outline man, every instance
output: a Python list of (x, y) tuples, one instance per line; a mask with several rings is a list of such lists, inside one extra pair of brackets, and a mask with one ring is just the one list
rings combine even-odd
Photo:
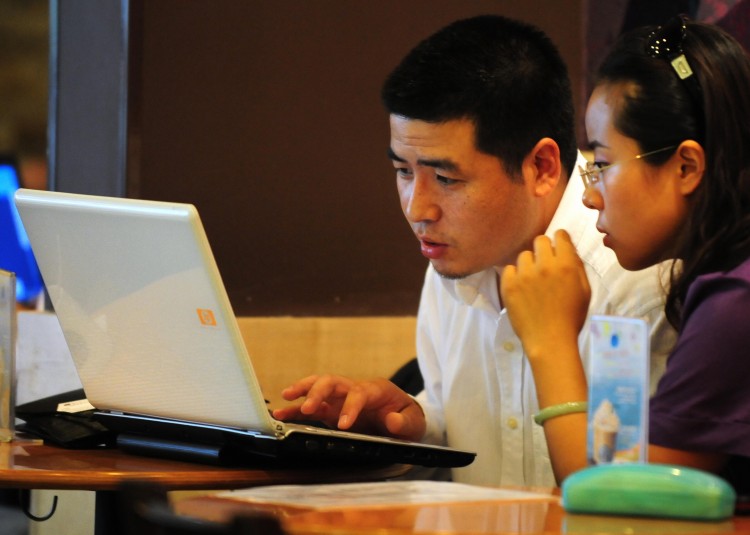
[[(542, 427), (533, 423), (532, 416), (539, 411), (531, 370), (499, 298), (499, 278), (505, 265), (513, 264), (521, 251), (531, 249), (534, 237), (566, 228), (585, 264), (592, 291), (590, 312), (645, 318), (652, 329), (652, 379), (660, 376), (673, 336), (662, 315), (663, 298), (656, 271), (629, 273), (620, 268), (595, 228), (596, 213), (581, 204), (583, 186), (575, 165), (584, 163), (576, 149), (573, 105), (566, 67), (551, 41), (537, 28), (502, 17), (484, 16), (456, 22), (420, 43), (389, 76), (381, 93), (390, 117), (391, 136), (389, 153), (395, 169), (402, 209), (429, 262), (418, 315), (417, 353), (426, 388), (414, 399), (386, 380), (360, 381), (330, 375), (303, 379), (282, 393), (287, 401), (307, 397), (300, 406), (275, 410), (276, 418), (304, 417), (322, 419), (344, 429), (361, 430), (477, 451), (477, 459), (468, 467), (453, 470), (453, 480), (476, 484), (555, 485)], [(578, 343), (585, 346), (585, 327)]]

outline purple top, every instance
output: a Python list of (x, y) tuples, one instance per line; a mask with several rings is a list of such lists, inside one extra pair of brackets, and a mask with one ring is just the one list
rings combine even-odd
[(666, 370), (650, 403), (650, 442), (656, 445), (685, 450), (719, 452), (729, 454), (732, 458), (724, 476), (737, 487), (750, 488), (750, 366), (750, 258), (727, 273), (717, 272), (698, 277), (689, 288), (684, 305), (683, 321), (678, 340), (667, 362)]

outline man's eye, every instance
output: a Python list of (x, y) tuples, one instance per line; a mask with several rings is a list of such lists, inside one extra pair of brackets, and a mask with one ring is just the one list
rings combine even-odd
[(438, 181), (442, 184), (447, 185), (451, 185), (455, 184), (459, 182), (458, 180), (449, 178), (439, 175), (436, 176), (436, 177)]
[(412, 174), (411, 170), (407, 168), (396, 168), (396, 172), (398, 177), (401, 178), (409, 178), (413, 175)]
[(608, 162), (604, 161), (594, 161), (593, 164), (598, 170), (600, 170), (605, 167), (609, 165)]

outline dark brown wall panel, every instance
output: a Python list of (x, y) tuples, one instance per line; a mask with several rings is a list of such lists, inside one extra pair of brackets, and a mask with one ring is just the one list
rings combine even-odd
[(379, 89), (386, 74), (416, 42), (454, 19), (481, 13), (498, 13), (528, 20), (544, 28), (560, 47), (576, 80), (580, 75), (582, 40), (582, 1), (512, 1), (386, 0), (308, 1), (163, 0), (130, 2), (130, 47), (128, 195), (146, 198), (192, 202), (198, 206), (237, 315), (390, 315), (415, 313), (426, 262), (400, 212), (393, 170), (385, 155), (388, 142), (387, 118), (379, 103)]

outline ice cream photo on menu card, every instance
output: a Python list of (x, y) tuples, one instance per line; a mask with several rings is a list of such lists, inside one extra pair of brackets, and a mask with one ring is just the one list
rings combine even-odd
[(598, 404), (590, 421), (593, 448), (591, 456), (595, 464), (602, 464), (614, 461), (614, 454), (616, 446), (620, 422), (613, 405), (607, 398), (603, 398)]
[(648, 328), (644, 320), (606, 316), (592, 316), (589, 329), (590, 357), (588, 427), (587, 445), (589, 464), (599, 464), (646, 461), (648, 424), (647, 419), (648, 412), (649, 356)]

